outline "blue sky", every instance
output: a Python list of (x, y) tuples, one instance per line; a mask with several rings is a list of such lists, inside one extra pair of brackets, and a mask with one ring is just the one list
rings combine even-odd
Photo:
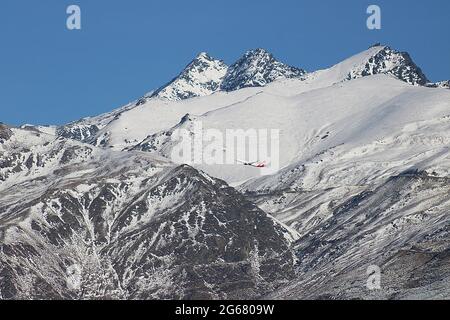
[[(401, 0), (372, 1), (358, 0), (307, 0), (246, 0), (176, 0), (0, 0), (0, 122), (16, 125), (25, 123), (58, 124), (101, 113), (123, 105), (170, 80), (200, 51), (206, 51), (228, 63), (233, 62), (246, 50), (258, 47), (266, 48), (283, 62), (310, 70), (327, 67), (365, 49), (373, 43), (380, 42), (409, 53), (432, 81), (450, 79), (450, 43), (448, 33), (450, 29), (450, 0), (419, 1)], [(82, 31), (69, 31), (66, 27), (66, 7), (72, 4), (80, 5), (82, 12)], [(366, 10), (369, 4), (378, 4), (382, 10), (382, 28), (379, 32), (366, 29)]]

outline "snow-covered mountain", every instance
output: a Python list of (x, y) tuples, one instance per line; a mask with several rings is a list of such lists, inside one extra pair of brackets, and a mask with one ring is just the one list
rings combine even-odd
[[(53, 129), (36, 126), (21, 129), (0, 125), (0, 247), (0, 277), (11, 279), (0, 287), (1, 297), (75, 297), (81, 293), (66, 290), (63, 282), (66, 265), (75, 262), (85, 267), (85, 298), (111, 296), (121, 298), (246, 298), (250, 297), (293, 298), (376, 298), (389, 299), (450, 297), (450, 274), (448, 269), (450, 188), (450, 93), (447, 82), (431, 83), (407, 53), (376, 45), (327, 69), (307, 73), (279, 62), (263, 49), (251, 50), (230, 67), (201, 53), (173, 82), (116, 111)], [(195, 123), (202, 123), (202, 130), (214, 129), (220, 133), (230, 129), (279, 129), (280, 170), (270, 176), (261, 176), (260, 169), (236, 164), (174, 164), (170, 156), (177, 143), (171, 138), (176, 129), (194, 130)], [(371, 291), (366, 288), (367, 268), (373, 264), (382, 269), (382, 289)]]
[[(382, 45), (376, 45), (328, 69), (307, 73), (301, 69), (289, 66), (280, 62), (264, 49), (257, 49), (248, 51), (236, 62), (229, 67), (220, 60), (213, 59), (206, 53), (201, 53), (174, 79), (166, 85), (119, 109), (96, 117), (83, 119), (57, 128), (55, 134), (62, 136), (94, 144), (120, 149), (138, 143), (147, 136), (156, 133), (153, 124), (144, 110), (149, 110), (154, 106), (172, 105), (171, 101), (190, 100), (190, 98), (214, 95), (237, 90), (250, 87), (257, 88), (263, 87), (271, 83), (291, 79), (297, 79), (306, 83), (305, 90), (311, 90), (331, 86), (337, 83), (368, 76), (379, 74), (384, 74), (392, 76), (409, 84), (425, 86), (432, 88), (449, 88), (448, 81), (430, 83), (419, 67), (412, 60), (408, 53), (398, 51)], [(184, 113), (173, 112), (174, 118), (167, 119), (167, 115), (163, 115), (163, 124), (168, 119), (173, 127), (186, 113), (196, 114), (189, 109)], [(137, 132), (121, 119), (122, 116), (133, 119), (134, 127), (139, 128)], [(212, 104), (208, 103), (208, 109), (220, 108), (223, 103), (218, 106)], [(137, 119), (134, 114), (142, 113), (143, 119)], [(171, 125), (155, 126), (163, 130)], [(134, 107), (142, 107), (133, 111)], [(230, 97), (230, 102), (235, 101)], [(123, 123), (126, 127), (119, 124)]]
[(212, 59), (207, 53), (202, 52), (174, 79), (168, 84), (160, 88), (152, 95), (149, 97), (156, 97), (169, 100), (181, 100), (199, 96), (209, 95), (219, 90), (228, 68), (224, 61)]
[(194, 97), (210, 95), (220, 90), (228, 91), (232, 91), (247, 87), (261, 87), (276, 80), (285, 78), (298, 78), (306, 73), (304, 70), (289, 66), (276, 60), (273, 55), (263, 49), (255, 49), (246, 52), (241, 58), (229, 67), (223, 61), (214, 59), (204, 52), (200, 53), (180, 74), (169, 83), (158, 89), (149, 98), (156, 97), (173, 101), (186, 99)]
[(426, 85), (429, 81), (422, 71), (413, 61), (408, 53), (397, 51), (386, 46), (376, 45), (369, 50), (371, 54), (364, 63), (351, 70), (348, 74), (346, 79), (348, 80), (370, 75), (381, 74), (390, 74), (394, 76), (398, 79), (413, 85)]
[[(210, 177), (188, 166), (176, 166), (166, 160), (143, 153), (129, 152), (113, 152), (70, 140), (27, 130), (12, 128), (0, 146), (0, 194), (0, 298), (94, 299), (99, 298), (144, 299), (169, 298), (173, 299), (252, 298), (261, 296), (293, 278), (293, 255), (289, 248), (296, 235), (273, 219), (224, 182)], [(80, 273), (79, 286), (71, 287), (67, 285), (68, 272), (74, 265)]]
[[(297, 223), (311, 225), (311, 229), (302, 236), (295, 246), (299, 261), (296, 280), (281, 289), (270, 294), (268, 298), (287, 299), (386, 299), (391, 300), (414, 299), (450, 299), (449, 245), (450, 241), (449, 223), (450, 197), (450, 180), (448, 176), (440, 177), (418, 171), (411, 170), (400, 175), (388, 178), (381, 184), (368, 189), (353, 189), (354, 196), (339, 198), (338, 193), (343, 191), (335, 188), (321, 192), (318, 190), (288, 195), (292, 201), (289, 206), (296, 206), (298, 211)], [(380, 270), (380, 289), (370, 290), (367, 286), (369, 274), (373, 274), (374, 267)]]
[(246, 52), (238, 61), (231, 65), (221, 85), (221, 89), (228, 91), (232, 91), (247, 87), (262, 87), (276, 80), (294, 78), (299, 78), (306, 73), (304, 70), (289, 66), (276, 60), (273, 55), (263, 49), (257, 49)]
[(400, 52), (387, 46), (376, 44), (368, 49), (345, 60), (327, 69), (313, 72), (306, 75), (306, 79), (315, 82), (322, 87), (332, 85), (337, 83), (374, 75), (381, 74), (389, 75), (407, 83), (413, 85), (425, 86), (429, 81), (418, 66), (414, 63), (409, 54), (405, 52)]
[(223, 90), (230, 91), (246, 87), (258, 87), (263, 86), (278, 79), (299, 77), (305, 73), (303, 70), (288, 66), (278, 61), (269, 53), (262, 49), (255, 49), (248, 52), (229, 68), (223, 61), (212, 58), (205, 52), (201, 53), (189, 63), (181, 73), (171, 81), (154, 91), (148, 93), (139, 99), (125, 106), (104, 114), (79, 120), (56, 128), (56, 135), (81, 141), (104, 146), (108, 145), (109, 132), (99, 132), (111, 122), (118, 119), (124, 112), (145, 104), (156, 102), (163, 105), (165, 101), (177, 101), (189, 99), (195, 97), (207, 96)]
[[(447, 128), (450, 105), (450, 91), (411, 86), (386, 75), (377, 75), (359, 79), (320, 89), (308, 90), (310, 84), (306, 81), (291, 81), (275, 83), (266, 87), (262, 92), (246, 91), (249, 96), (239, 102), (194, 116), (190, 113), (189, 118), (201, 122), (204, 131), (212, 129), (225, 133), (227, 129), (240, 128), (244, 130), (269, 128), (280, 130), (280, 165), (290, 170), (290, 166), (299, 163), (311, 163), (311, 173), (319, 174), (322, 166), (330, 168), (327, 158), (336, 160), (348, 170), (355, 169), (355, 162), (372, 163), (374, 175), (379, 171), (381, 180), (390, 175), (399, 174), (421, 159), (425, 160), (432, 154), (444, 153), (448, 144)], [(181, 128), (193, 131), (192, 121), (182, 121), (169, 128), (154, 132), (132, 148), (159, 154), (170, 158), (173, 149), (178, 143), (172, 139), (172, 132), (176, 129)], [(232, 184), (260, 177), (260, 170), (253, 168), (248, 168), (237, 165), (201, 165), (197, 167)], [(353, 178), (355, 185), (367, 178), (369, 168), (360, 167), (361, 175), (348, 175), (344, 172), (332, 178), (340, 182)], [(267, 186), (278, 185), (281, 175), (261, 178), (261, 189), (265, 184), (262, 180), (267, 179)], [(216, 96), (214, 100), (203, 98), (198, 100), (196, 106), (207, 104), (203, 100), (216, 101), (222, 97)], [(349, 162), (336, 156), (341, 153), (350, 158)], [(311, 185), (318, 185), (317, 176), (311, 178)], [(322, 187), (330, 187), (331, 181), (325, 180)], [(443, 163), (443, 168), (432, 168), (440, 171), (445, 170), (447, 163)], [(303, 181), (310, 181), (294, 176), (292, 180)], [(441, 157), (436, 157), (436, 163), (442, 163)], [(370, 151), (375, 148), (375, 152), (361, 152), (366, 149)], [(405, 145), (414, 147), (405, 151)], [(435, 162), (431, 160), (426, 163), (430, 166)], [(318, 161), (320, 165), (312, 165)], [(284, 173), (282, 179), (287, 179)], [(178, 111), (183, 113), (184, 109)]]

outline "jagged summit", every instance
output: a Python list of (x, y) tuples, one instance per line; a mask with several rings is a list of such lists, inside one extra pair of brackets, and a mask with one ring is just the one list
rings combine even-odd
[(231, 91), (247, 87), (260, 87), (281, 78), (294, 78), (303, 76), (306, 72), (304, 70), (294, 67), (289, 66), (276, 60), (273, 55), (268, 52), (265, 49), (260, 48), (248, 51), (236, 62), (229, 68), (221, 87), (224, 91)]
[(203, 51), (204, 52), (200, 52), (193, 61), (199, 60), (203, 60), (214, 61), (214, 60), (207, 52)]
[(212, 58), (205, 52), (201, 52), (186, 67), (179, 75), (166, 85), (155, 91), (151, 97), (156, 97), (171, 100), (181, 100), (193, 97), (209, 95), (220, 89), (220, 85), (226, 73), (228, 67), (223, 61)]
[[(218, 91), (224, 91), (228, 92), (248, 87), (261, 87), (279, 79), (304, 78), (306, 74), (305, 70), (287, 65), (277, 60), (273, 55), (263, 48), (257, 48), (246, 52), (245, 54), (229, 67), (221, 60), (214, 59), (206, 52), (199, 53), (193, 61), (174, 79), (143, 99), (139, 104), (145, 103), (148, 99), (156, 97), (168, 100), (181, 100), (194, 97), (210, 95)], [(447, 83), (432, 84), (407, 52), (398, 51), (382, 44), (376, 43), (367, 50), (336, 65), (329, 69), (335, 82), (347, 81), (367, 76), (379, 74), (389, 74), (404, 82), (415, 85), (447, 88)]]
[(389, 74), (394, 76), (399, 79), (412, 85), (426, 85), (429, 81), (422, 71), (414, 62), (407, 52), (401, 52), (384, 45), (377, 44), (371, 47), (364, 53), (368, 53), (367, 57), (363, 60), (361, 64), (356, 66), (349, 71), (345, 80), (350, 80), (366, 76), (378, 74)]
[(174, 79), (154, 92), (149, 98), (155, 97), (170, 100), (182, 100), (194, 97), (209, 95), (221, 90), (227, 91), (231, 91), (247, 87), (260, 87), (281, 78), (289, 78), (300, 77), (306, 73), (304, 70), (289, 66), (278, 61), (270, 53), (263, 49), (259, 48), (245, 53), (239, 60), (229, 67), (221, 60), (214, 59), (208, 53), (204, 52), (199, 53), (193, 61)]

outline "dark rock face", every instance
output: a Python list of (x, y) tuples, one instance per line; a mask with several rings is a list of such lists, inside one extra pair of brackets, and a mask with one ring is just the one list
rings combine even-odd
[[(218, 181), (212, 186), (192, 168), (183, 166), (176, 169), (161, 183), (149, 191), (147, 197), (164, 197), (180, 187), (178, 183), (191, 184), (183, 198), (188, 199), (164, 212), (155, 213), (155, 221), (143, 228), (119, 236), (116, 242), (107, 248), (108, 254), (117, 258), (119, 277), (124, 275), (129, 268), (137, 270), (132, 281), (128, 285), (134, 293), (134, 297), (147, 299), (154, 297), (191, 299), (208, 298), (237, 298), (256, 297), (292, 277), (292, 257), (286, 244), (281, 238), (283, 231), (257, 207), (247, 201), (233, 189)], [(144, 290), (140, 279), (152, 276), (150, 270), (171, 270), (171, 283), (184, 283), (181, 291), (168, 288), (156, 288), (150, 291)], [(119, 218), (117, 228), (123, 228), (122, 224), (127, 225), (129, 211), (125, 213), (123, 219)], [(147, 251), (137, 259), (135, 253), (136, 247), (145, 247)], [(145, 204), (137, 202), (135, 209), (145, 210)], [(198, 181), (191, 182), (193, 178)]]
[[(188, 166), (174, 167), (168, 163), (155, 161), (151, 156), (131, 152), (108, 153), (89, 146), (89, 152), (76, 142), (59, 143), (53, 140), (44, 151), (40, 145), (30, 151), (33, 159), (29, 168), (24, 164), (12, 163), (13, 168), (19, 166), (22, 174), (29, 174), (28, 179), (10, 183), (15, 176), (11, 172), (0, 184), (0, 278), (0, 299), (67, 299), (71, 298), (92, 299), (110, 298), (125, 299), (201, 299), (233, 298), (238, 299), (257, 298), (270, 292), (293, 279), (294, 258), (287, 230), (235, 190), (222, 181), (212, 178)], [(37, 175), (36, 159), (38, 150), (55, 155), (51, 159), (39, 153), (44, 171)], [(69, 286), (73, 271), (79, 271), (78, 286)], [(19, 153), (16, 160), (20, 163), (31, 156), (22, 157)]]
[(0, 124), (0, 143), (1, 143), (9, 139), (12, 135), (12, 131), (5, 125), (1, 123)]
[(247, 87), (260, 87), (281, 78), (298, 78), (302, 76), (306, 73), (304, 70), (289, 66), (278, 61), (269, 53), (263, 49), (257, 49), (248, 52), (229, 68), (221, 87), (224, 91), (232, 91)]
[(79, 141), (87, 142), (100, 130), (96, 125), (86, 124), (87, 125), (75, 123), (74, 124), (58, 127), (56, 131), (57, 136), (58, 136)]

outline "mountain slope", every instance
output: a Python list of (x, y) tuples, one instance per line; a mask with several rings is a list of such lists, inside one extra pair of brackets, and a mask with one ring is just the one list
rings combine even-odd
[[(347, 154), (350, 159), (359, 157), (363, 150), (379, 150), (378, 158), (385, 157), (386, 167), (398, 168), (397, 159), (393, 158), (397, 151), (404, 152), (405, 162), (402, 171), (408, 163), (407, 159), (425, 159), (428, 153), (439, 153), (448, 141), (445, 132), (441, 134), (448, 122), (450, 103), (450, 91), (410, 86), (405, 83), (384, 75), (376, 75), (342, 83), (329, 87), (309, 91), (310, 82), (297, 80), (287, 80), (271, 84), (244, 100), (202, 114), (194, 113), (196, 121), (201, 122), (204, 131), (211, 129), (219, 130), (225, 137), (226, 129), (279, 129), (280, 168), (299, 162), (318, 161), (337, 152)], [(198, 167), (214, 176), (224, 179), (230, 183), (236, 183), (261, 176), (259, 170), (238, 165), (203, 165)], [(160, 132), (142, 141), (137, 147), (153, 145), (153, 151), (170, 158), (172, 149), (178, 143), (172, 140), (171, 133), (178, 126), (174, 120), (175, 127)], [(426, 136), (412, 141), (407, 138), (416, 131)], [(405, 152), (403, 148), (407, 145), (421, 143), (421, 147)], [(274, 185), (276, 178), (267, 177), (261, 179), (270, 179), (267, 185)], [(208, 96), (196, 102), (202, 104), (210, 101)], [(241, 149), (248, 149), (248, 141)], [(399, 137), (405, 137), (395, 144)], [(160, 150), (156, 144), (165, 147)], [(392, 174), (400, 173), (393, 169)], [(193, 130), (185, 125), (184, 129)], [(139, 150), (148, 151), (144, 147)], [(381, 90), (384, 95), (378, 95)], [(207, 148), (208, 142), (203, 147)], [(231, 92), (228, 97), (233, 96)]]
[[(95, 136), (100, 130), (106, 126), (112, 121), (119, 118), (121, 114), (132, 109), (138, 105), (139, 105), (141, 100), (131, 103), (115, 110), (97, 116), (84, 118), (62, 126), (57, 126), (54, 133), (57, 136), (75, 140), (85, 142), (91, 143)], [(45, 132), (39, 127), (35, 127), (37, 130)]]
[[(1, 160), (0, 203), (0, 276), (2, 280), (0, 288), (0, 297), (4, 299), (75, 298), (87, 299), (108, 298), (135, 299), (178, 298), (256, 298), (293, 278), (293, 257), (290, 247), (293, 234), (222, 181), (210, 177), (188, 166), (176, 166), (164, 160), (140, 153), (111, 152), (73, 141), (27, 130), (14, 129), (11, 137), (0, 145)], [(66, 283), (71, 271), (78, 270), (81, 287), (72, 287)]]
[[(332, 217), (317, 226), (303, 236), (297, 243), (296, 248), (299, 261), (297, 280), (280, 290), (270, 295), (271, 298), (298, 299), (448, 299), (450, 295), (450, 275), (449, 260), (450, 240), (448, 212), (450, 205), (450, 182), (448, 177), (444, 178), (433, 177), (423, 173), (411, 172), (390, 178), (378, 187), (355, 196), (333, 210)], [(381, 288), (374, 290), (367, 289), (369, 266), (377, 266), (381, 271)]]

